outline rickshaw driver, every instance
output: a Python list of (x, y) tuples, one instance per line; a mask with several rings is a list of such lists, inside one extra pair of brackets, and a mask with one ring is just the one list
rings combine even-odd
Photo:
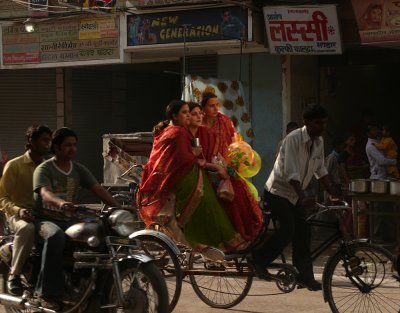
[(278, 223), (278, 229), (272, 236), (266, 239), (252, 251), (252, 262), (255, 270), (261, 279), (271, 280), (272, 276), (266, 269), (281, 253), (286, 246), (292, 241), (292, 248), (293, 264), (300, 273), (296, 279), (300, 286), (305, 287), (312, 291), (322, 290), (321, 284), (315, 280), (314, 275), (310, 249), (311, 239), (311, 229), (306, 220), (306, 209), (315, 206), (315, 198), (307, 197), (304, 191), (309, 184), (313, 175), (322, 183), (332, 198), (336, 198), (336, 192), (324, 164), (324, 148), (322, 134), (327, 126), (327, 113), (321, 105), (313, 105), (306, 108), (303, 114), (304, 126), (290, 133), (284, 140), (275, 162), (274, 167), (265, 185), (264, 198), (271, 210), (271, 215)]

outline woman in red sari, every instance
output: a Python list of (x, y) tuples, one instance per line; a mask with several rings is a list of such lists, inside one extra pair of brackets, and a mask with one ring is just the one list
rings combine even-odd
[[(244, 241), (235, 230), (224, 210), (220, 205), (206, 175), (203, 174), (203, 167), (208, 166), (206, 160), (197, 158), (201, 153), (201, 147), (191, 148), (191, 137), (187, 129), (190, 121), (189, 107), (185, 102), (178, 100), (170, 103), (167, 108), (166, 113), (168, 120), (156, 126), (153, 147), (149, 161), (144, 168), (142, 176), (142, 182), (139, 188), (138, 199), (141, 217), (148, 226), (155, 223), (165, 226), (177, 240), (201, 251), (210, 247), (216, 247), (226, 251), (234, 249)], [(221, 253), (211, 253), (211, 258), (224, 257)]]
[[(190, 123), (188, 128), (193, 140), (194, 138), (198, 138), (200, 145), (202, 148), (202, 152), (201, 156), (208, 162), (211, 163), (214, 156), (216, 156), (218, 152), (216, 142), (216, 137), (213, 131), (208, 127), (202, 125), (203, 121), (203, 112), (202, 108), (198, 103), (194, 102), (189, 102), (190, 118)], [(224, 173), (223, 176), (227, 177), (226, 171), (222, 166), (217, 167)]]
[[(245, 240), (250, 241), (254, 240), (262, 229), (263, 223), (262, 213), (257, 201), (251, 193), (244, 179), (236, 175), (231, 177), (231, 181), (235, 195), (233, 201), (224, 203), (223, 205), (235, 228)], [(204, 113), (203, 125), (208, 127), (215, 133), (215, 146), (207, 148), (213, 151), (214, 156), (219, 154), (222, 156), (226, 155), (228, 147), (233, 141), (235, 132), (233, 124), (229, 118), (218, 111), (219, 107), (218, 97), (212, 93), (203, 93), (201, 105)], [(207, 149), (203, 146), (203, 150)]]

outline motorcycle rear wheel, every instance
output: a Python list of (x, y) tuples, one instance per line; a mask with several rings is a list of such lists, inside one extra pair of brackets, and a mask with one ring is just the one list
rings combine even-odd
[[(162, 274), (156, 265), (152, 262), (139, 264), (139, 261), (131, 259), (125, 261), (120, 264), (120, 274), (122, 282), (122, 287), (124, 294), (124, 298), (131, 301), (127, 308), (108, 307), (107, 312), (112, 313), (169, 313), (169, 301), (167, 287)], [(108, 283), (109, 288), (106, 293), (107, 301), (104, 305), (110, 304), (112, 305), (118, 303), (116, 290), (114, 280), (112, 279), (109, 285)]]

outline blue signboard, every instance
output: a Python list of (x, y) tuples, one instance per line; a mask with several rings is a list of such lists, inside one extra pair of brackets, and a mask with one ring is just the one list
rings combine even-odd
[(206, 41), (225, 40), (247, 40), (248, 10), (240, 7), (225, 7), (223, 8), (218, 8), (197, 10), (156, 13), (137, 15), (130, 15), (127, 19), (127, 28), (128, 46), (133, 46), (174, 43)]

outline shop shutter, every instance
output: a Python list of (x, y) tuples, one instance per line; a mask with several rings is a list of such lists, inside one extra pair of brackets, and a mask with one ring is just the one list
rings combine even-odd
[(128, 89), (129, 91), (127, 95), (128, 105), (127, 110), (129, 118), (128, 129), (129, 132), (147, 132), (152, 131), (153, 126), (161, 120), (165, 118), (165, 106), (172, 100), (181, 98), (181, 78), (179, 74), (164, 73), (160, 72), (156, 74), (152, 73), (135, 73), (133, 72), (128, 74)]
[(55, 129), (56, 125), (56, 68), (50, 69), (10, 70), (0, 70), (0, 146), (3, 151), (8, 151), (10, 158), (20, 155), (25, 151), (25, 133), (28, 126), (34, 124), (43, 124), (48, 125), (51, 129)]
[(89, 168), (98, 180), (102, 182), (103, 174), (103, 159), (102, 154), (103, 148), (102, 135), (111, 132), (112, 119), (112, 72), (110, 71), (97, 68), (88, 68), (84, 69), (72, 69), (72, 124), (70, 126), (77, 134), (79, 139), (77, 160)]
[(217, 61), (218, 59), (216, 54), (214, 55), (191, 56), (186, 58), (186, 64), (187, 74), (196, 75), (206, 78), (210, 77), (217, 78), (218, 65)]

